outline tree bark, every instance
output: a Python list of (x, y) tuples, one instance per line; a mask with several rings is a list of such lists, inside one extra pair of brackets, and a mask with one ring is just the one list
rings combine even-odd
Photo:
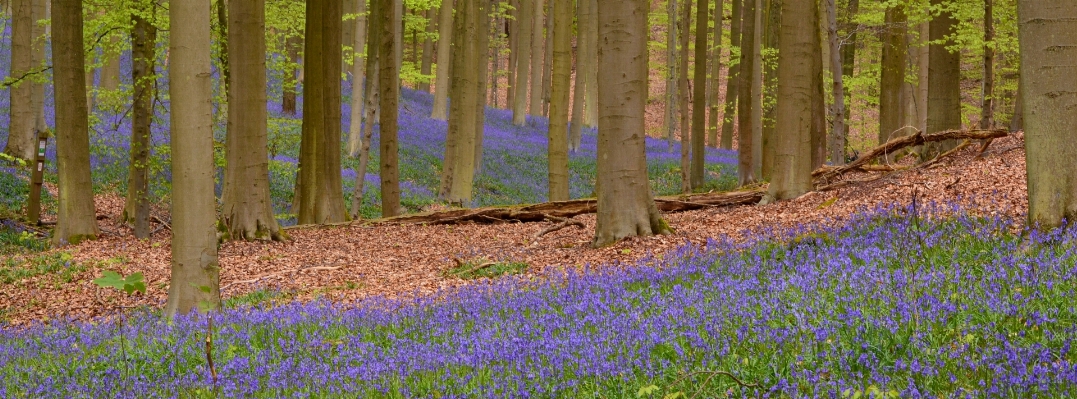
[[(380, 178), (382, 202), (382, 217), (397, 216), (400, 212), (400, 191), (398, 161), (398, 101), (400, 93), (399, 73), (398, 64), (394, 62), (381, 62), (379, 66), (380, 92), (380, 140), (379, 144), (380, 158)], [(394, 25), (382, 22), (378, 24), (381, 32), (379, 53), (383, 59), (390, 61), (389, 56), (397, 53), (397, 41), (395, 37), (398, 30)], [(381, 21), (395, 21), (395, 9), (389, 0), (373, 0), (382, 4), (377, 9)]]
[(763, 78), (763, 68), (762, 47), (763, 25), (762, 19), (764, 6), (763, 0), (755, 0), (754, 19), (754, 32), (752, 38), (753, 57), (751, 73), (751, 91), (754, 104), (750, 114), (752, 121), (751, 125), (752, 161), (753, 176), (757, 179), (762, 179), (764, 146), (763, 135), (763, 90), (762, 86)]
[[(777, 62), (776, 57), (773, 61), (763, 65), (764, 70), (763, 74), (764, 78), (762, 97), (762, 106), (764, 115), (761, 119), (762, 127), (762, 178), (768, 182), (771, 178), (774, 164), (775, 148), (776, 113), (777, 83)], [(781, 13), (781, 0), (766, 0), (764, 39), (764, 48), (776, 54), (780, 35)]]
[(783, 25), (779, 46), (777, 107), (778, 107), (776, 151), (773, 179), (768, 190), (768, 195), (776, 200), (795, 198), (812, 190), (811, 144), (813, 111), (812, 99), (816, 94), (813, 85), (812, 64), (818, 56), (816, 52), (818, 48), (817, 38), (818, 14), (816, 0), (783, 0)]
[(519, 8), (519, 0), (509, 0), (511, 10), (512, 19), (506, 19), (506, 28), (508, 36), (508, 44), (509, 50), (507, 72), (506, 102), (505, 107), (508, 109), (514, 109), (515, 99), (517, 61), (519, 52), (518, 18), (520, 17)]
[(366, 47), (367, 31), (366, 0), (357, 2), (357, 10), (358, 15), (354, 23), (354, 30), (352, 47), (354, 48), (351, 74), (352, 76), (350, 114), (350, 122), (348, 136), (348, 155), (353, 158), (358, 156), (363, 139), (362, 133), (366, 87), (369, 85), (366, 76), (367, 66), (365, 62), (364, 51)]
[[(678, 88), (678, 71), (679, 67), (677, 45), (678, 29), (677, 18), (677, 0), (667, 0), (667, 12), (668, 16), (666, 61), (667, 67), (667, 78), (665, 83), (666, 99), (664, 119), (666, 133), (667, 151), (672, 153), (676, 138), (677, 122), (677, 111), (679, 100), (677, 96)], [(585, 0), (584, 3), (590, 3)]]
[[(434, 22), (436, 18), (434, 8), (430, 8), (426, 13), (427, 23), (427, 29), (423, 39), (422, 54), (420, 68), (420, 73), (427, 77), (431, 75), (433, 55), (434, 50), (432, 37), (434, 33)], [(418, 84), (418, 90), (428, 93), (430, 92), (430, 83), (425, 81)]]
[(553, 72), (551, 86), (550, 120), (548, 134), (549, 186), (549, 201), (569, 200), (569, 179), (567, 129), (569, 101), (569, 94), (571, 59), (572, 14), (571, 12), (572, 0), (552, 0), (554, 13), (549, 16), (553, 21), (553, 29), (551, 33), (551, 40)]
[(694, 189), (703, 187), (705, 179), (704, 169), (705, 159), (706, 125), (706, 108), (708, 33), (709, 12), (707, 0), (696, 0), (697, 10), (696, 21), (694, 87), (693, 96), (694, 103), (692, 111), (691, 162), (691, 187)]
[[(211, 38), (209, 0), (181, 0), (169, 2), (170, 36), (169, 52), (173, 59), (169, 67), (171, 108), (170, 112), (172, 157), (172, 256), (171, 277), (167, 301), (163, 312), (168, 318), (195, 310), (219, 307), (220, 303), (217, 239), (214, 228), (216, 217), (214, 191), (211, 70), (210, 50)], [(71, 52), (81, 59), (81, 51)]]
[[(572, 96), (571, 124), (570, 131), (569, 148), (572, 153), (578, 152), (582, 144), (582, 130), (585, 96), (587, 83), (582, 67), (585, 61), (583, 58), (585, 53), (583, 48), (587, 43), (581, 39), (583, 33), (577, 33), (577, 42), (575, 58), (575, 65), (574, 86)], [(584, 8), (589, 6), (589, 1), (577, 1), (576, 13), (577, 19), (576, 28), (578, 32), (582, 32), (585, 14)]]
[(368, 51), (366, 63), (366, 74), (369, 78), (365, 90), (365, 97), (366, 104), (364, 112), (363, 135), (359, 155), (359, 163), (355, 170), (356, 174), (353, 190), (352, 211), (352, 219), (358, 221), (364, 196), (365, 177), (369, 164), (371, 143), (379, 99), (379, 93), (378, 86), (379, 82), (377, 57), (378, 39), (375, 31), (370, 30), (370, 44)]
[(598, 90), (599, 68), (597, 62), (598, 56), (598, 34), (599, 28), (597, 16), (599, 8), (597, 0), (580, 0), (589, 2), (586, 32), (587, 50), (585, 69), (586, 77), (587, 81), (585, 97), (584, 122), (585, 126), (596, 128), (599, 126), (599, 109)]
[(721, 49), (723, 25), (724, 4), (724, 0), (715, 0), (716, 6), (713, 23), (714, 25), (712, 43), (710, 49), (710, 74), (708, 88), (709, 106), (707, 142), (707, 146), (714, 148), (718, 148), (720, 144), (719, 142), (718, 117), (720, 89), (721, 55), (722, 49)]
[(993, 0), (984, 0), (984, 39), (983, 58), (984, 62), (983, 77), (983, 92), (981, 106), (981, 110), (980, 129), (988, 129), (994, 126), (994, 64), (995, 62), (994, 45)]
[(530, 76), (532, 28), (533, 0), (519, 0), (517, 27), (518, 40), (517, 45), (518, 55), (515, 75), (516, 80), (513, 104), (513, 125), (518, 126), (524, 126), (527, 121), (528, 84)]
[[(885, 19), (887, 28), (883, 35), (884, 41), (882, 51), (882, 59), (880, 85), (878, 144), (882, 145), (894, 137), (899, 137), (912, 132), (903, 130), (904, 100), (902, 96), (906, 73), (906, 57), (908, 46), (906, 41), (907, 31), (906, 26), (907, 18), (903, 6), (897, 5), (886, 10)], [(894, 160), (895, 156), (892, 154), (887, 157), (887, 162)]]
[[(930, 28), (929, 67), (928, 71), (929, 81), (927, 112), (928, 117), (926, 134), (946, 130), (961, 128), (960, 53), (949, 51), (946, 47), (953, 44), (953, 39), (948, 39), (958, 22), (951, 11), (944, 11), (939, 15), (930, 21)], [(928, 144), (921, 155), (922, 159), (930, 159), (955, 147), (956, 140)], [(943, 0), (931, 0), (932, 6), (941, 5)]]
[(558, 0), (547, 0), (548, 4), (547, 10), (546, 27), (546, 33), (547, 41), (545, 47), (542, 70), (543, 74), (542, 79), (542, 115), (549, 117), (549, 109), (551, 101), (552, 89), (552, 65), (553, 49), (552, 40), (554, 25), (555, 2)]
[(33, 61), (33, 29), (34, 21), (32, 0), (12, 0), (11, 57), (9, 77), (13, 79), (23, 78), (9, 87), (9, 113), (8, 140), (3, 153), (25, 160), (30, 161), (34, 159), (36, 152), (37, 140), (34, 127), (36, 120), (36, 111), (31, 100), (34, 87), (38, 84), (33, 81), (40, 68)]
[(232, 75), (228, 88), (228, 116), (226, 143), (226, 160), (222, 215), (220, 219), (220, 228), (230, 240), (284, 240), (285, 238), (274, 216), (269, 188), (267, 125), (268, 120), (266, 87), (265, 0), (229, 0), (228, 30), (230, 47), (228, 55), (228, 64), (243, 72)]
[(681, 188), (682, 193), (691, 193), (692, 189), (691, 181), (690, 138), (691, 130), (689, 108), (692, 98), (689, 88), (689, 60), (690, 28), (692, 5), (692, 0), (684, 0), (679, 5), (681, 14), (678, 23), (679, 45), (677, 62), (678, 66), (677, 80), (678, 84), (677, 91), (679, 119), (680, 148)]
[[(398, 72), (402, 70), (404, 43), (404, 35), (403, 12), (404, 14), (403, 0), (393, 0), (392, 4), (394, 9), (393, 18), (393, 26), (395, 26), (394, 38), (395, 58), (396, 69)], [(396, 78), (398, 84), (401, 84), (400, 79)]]
[(740, 48), (741, 44), (743, 13), (744, 2), (749, 0), (732, 0), (732, 7), (730, 39), (730, 64), (727, 69), (727, 78), (725, 102), (721, 138), (721, 148), (728, 150), (732, 148), (734, 129), (734, 117), (738, 109), (737, 97), (740, 92), (740, 75), (741, 65), (739, 59), (734, 60), (734, 47), (739, 51), (744, 51)]
[(443, 0), (439, 13), (438, 29), (439, 35), (437, 51), (437, 64), (434, 101), (431, 118), (438, 120), (448, 120), (448, 96), (450, 89), (450, 84), (452, 56), (451, 49), (452, 40), (453, 14), (452, 10), (453, 0)]
[(306, 3), (306, 23), (304, 63), (305, 77), (304, 87), (302, 135), (300, 147), (299, 174), (296, 184), (297, 219), (299, 224), (316, 223), (331, 223), (345, 221), (348, 216), (344, 206), (341, 170), (341, 111), (341, 62), (336, 62), (342, 58), (340, 39), (341, 35), (342, 11), (341, 2), (328, 0), (311, 0)]
[(647, 100), (648, 55), (647, 48), (647, 23), (648, 5), (645, 0), (627, 0), (609, 4), (597, 10), (601, 48), (598, 52), (598, 68), (604, 71), (598, 83), (600, 121), (597, 174), (598, 190), (596, 231), (593, 245), (597, 247), (607, 246), (625, 237), (672, 233), (669, 225), (662, 218), (652, 198), (646, 168), (644, 113)]
[[(835, 0), (826, 0), (826, 12), (828, 20), (828, 33), (830, 52), (831, 71), (833, 78), (833, 91), (834, 99), (832, 125), (829, 142), (830, 161), (832, 165), (841, 165), (845, 163), (845, 155), (846, 137), (845, 126), (846, 116), (844, 74), (842, 62), (842, 54), (837, 22)], [(887, 59), (890, 43), (884, 43), (883, 58)], [(880, 97), (884, 99), (894, 94), (881, 90)], [(886, 76), (888, 64), (884, 62), (883, 75)], [(893, 37), (888, 32), (885, 37)], [(884, 123), (881, 117), (880, 124)]]
[[(929, 47), (930, 22), (924, 22), (919, 25), (918, 46), (917, 50), (918, 70), (918, 84), (916, 92), (916, 106), (919, 112), (916, 128), (922, 132), (927, 132), (928, 110), (929, 77), (930, 45)], [(923, 151), (923, 147), (915, 147), (909, 150), (913, 155), (920, 156)]]
[[(859, 12), (859, 4), (860, 0), (848, 0), (846, 11), (846, 32), (847, 42), (841, 44), (842, 55), (842, 72), (843, 76), (853, 76), (855, 72), (855, 65), (858, 41), (858, 32), (861, 26), (854, 20)], [(843, 95), (846, 103), (851, 107), (853, 103), (850, 88), (846, 84)], [(852, 112), (845, 112), (846, 125), (848, 126)]]
[[(473, 190), (475, 138), (476, 128), (478, 79), (481, 74), (478, 65), (478, 47), (475, 39), (453, 41), (453, 70), (450, 109), (440, 192), (440, 196), (451, 203), (467, 206), (471, 205)], [(484, 0), (462, 0), (456, 7), (457, 16), (454, 21), (453, 36), (459, 38), (476, 38), (478, 15), (481, 9), (477, 3)]]
[[(290, 66), (286, 68), (286, 77), (283, 82), (282, 109), (283, 113), (288, 115), (295, 116), (297, 109), (297, 91), (298, 81), (296, 78), (298, 68), (294, 68)], [(285, 45), (288, 59), (293, 64), (299, 64), (299, 53), (302, 43), (298, 37), (289, 37), (285, 39)]]
[(133, 224), (135, 238), (144, 239), (150, 236), (149, 224), (150, 210), (148, 166), (150, 151), (150, 139), (153, 114), (153, 100), (156, 86), (154, 69), (156, 33), (158, 29), (144, 17), (153, 14), (156, 7), (150, 2), (151, 6), (135, 11), (131, 16), (133, 23), (131, 34), (132, 52), (132, 80), (134, 88), (132, 102), (132, 131), (130, 149), (130, 167), (126, 200), (123, 219)]
[(483, 140), (485, 132), (485, 113), (488, 102), (487, 94), (488, 78), (487, 72), (490, 71), (490, 35), (491, 27), (490, 10), (496, 5), (496, 0), (478, 0), (475, 6), (479, 11), (476, 28), (478, 40), (476, 42), (478, 58), (477, 63), (477, 84), (475, 113), (476, 113), (473, 171), (473, 179), (478, 177), (482, 170), (483, 148)]
[[(824, 71), (823, 62), (825, 58), (821, 56), (813, 58), (812, 67), (813, 82), (812, 86), (815, 93), (812, 97), (812, 110), (813, 121), (811, 155), (813, 169), (823, 166), (827, 157), (827, 137), (828, 131), (826, 115), (827, 109), (823, 75)], [(817, 12), (814, 18), (817, 33), (812, 39), (815, 44), (815, 48), (822, 49), (824, 54), (829, 52), (829, 46), (824, 46), (823, 42), (826, 31), (822, 22), (824, 18), (821, 7), (813, 7)]]
[(118, 37), (114, 35), (109, 35), (107, 47), (103, 49), (102, 55), (104, 59), (103, 65), (100, 67), (101, 75), (99, 87), (103, 90), (111, 91), (115, 91), (119, 89), (120, 79), (120, 70), (119, 55), (121, 51), (119, 47), (121, 43)]
[[(750, 80), (739, 85), (738, 104), (738, 146), (739, 160), (738, 164), (739, 184), (744, 185), (756, 182), (760, 177), (753, 155), (758, 144), (754, 142), (753, 109), (759, 106), (759, 93), (753, 92), (754, 86)], [(742, 11), (741, 34), (741, 54), (739, 66), (741, 72), (746, 72), (750, 78), (753, 73), (755, 58), (755, 20), (756, 0), (744, 0)]]
[(1020, 0), (1018, 4), (1018, 20), (1021, 66), (1020, 84), (1023, 107), (1028, 110), (1025, 121), (1026, 156), (1029, 202), (1028, 223), (1047, 229), (1058, 227), (1077, 218), (1077, 168), (1073, 168), (1073, 160), (1077, 158), (1077, 113), (1072, 112), (1077, 105), (1077, 82), (1073, 75), (1077, 62), (1077, 3), (1066, 0)]

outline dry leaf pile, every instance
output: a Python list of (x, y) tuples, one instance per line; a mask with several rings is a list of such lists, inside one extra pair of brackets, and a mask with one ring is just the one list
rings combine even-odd
[[(374, 295), (395, 296), (429, 294), (470, 283), (444, 273), (455, 265), (453, 259), (480, 259), (527, 262), (530, 266), (525, 277), (536, 278), (581, 266), (614, 267), (618, 263), (631, 263), (650, 254), (661, 255), (689, 242), (703, 246), (708, 238), (725, 236), (742, 241), (755, 232), (806, 225), (840, 225), (857, 213), (867, 211), (879, 205), (908, 205), (916, 192), (919, 201), (960, 204), (965, 210), (986, 215), (1005, 214), (1021, 221), (1027, 209), (1023, 137), (1019, 134), (996, 140), (982, 158), (975, 158), (979, 146), (973, 145), (926, 168), (898, 172), (881, 179), (805, 195), (796, 199), (767, 205), (714, 208), (667, 214), (666, 219), (678, 231), (674, 235), (634, 238), (600, 250), (589, 247), (595, 223), (594, 214), (575, 217), (584, 227), (573, 226), (538, 235), (559, 221), (481, 225), (439, 225), (369, 226), (353, 225), (288, 230), (292, 242), (230, 242), (220, 247), (221, 283), (225, 299), (264, 289), (278, 289), (304, 301), (318, 296), (345, 302)], [(118, 306), (162, 305), (166, 297), (170, 266), (169, 229), (159, 228), (150, 240), (136, 240), (128, 227), (115, 222), (122, 211), (123, 197), (105, 194), (95, 200), (103, 238), (63, 249), (88, 268), (66, 285), (50, 274), (0, 286), (0, 307), (11, 324), (62, 318), (86, 319), (114, 312)], [(125, 273), (144, 272), (147, 283), (147, 295), (127, 299), (98, 290), (90, 281), (107, 269)], [(844, 176), (848, 179), (863, 179), (872, 173), (868, 171)], [(150, 228), (163, 227), (155, 221)]]

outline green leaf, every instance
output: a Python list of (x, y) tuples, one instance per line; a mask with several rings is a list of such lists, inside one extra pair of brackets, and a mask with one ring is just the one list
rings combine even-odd
[(678, 392), (671, 393), (664, 396), (663, 399), (671, 399), (686, 398), (686, 395), (682, 392), (678, 391)]
[(641, 387), (638, 391), (636, 395), (637, 398), (641, 398), (645, 396), (649, 396), (654, 394), (655, 392), (659, 390), (659, 387), (655, 385), (648, 385), (650, 386)]
[(105, 270), (103, 272), (103, 276), (97, 279), (93, 280), (93, 283), (101, 287), (107, 288), (124, 289), (125, 282), (122, 276), (118, 273), (113, 271)]

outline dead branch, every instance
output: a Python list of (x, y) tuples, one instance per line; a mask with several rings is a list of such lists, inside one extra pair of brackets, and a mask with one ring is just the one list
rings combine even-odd
[(575, 226), (578, 228), (584, 228), (585, 226), (582, 222), (569, 218), (563, 218), (551, 216), (547, 216), (549, 220), (560, 222), (543, 230), (534, 236), (533, 241), (537, 241), (541, 237), (547, 234), (561, 230), (570, 226)]
[(497, 264), (497, 262), (484, 262), (477, 266), (465, 271), (454, 273), (458, 276), (462, 276), (475, 273), (476, 272), (483, 269)]
[(220, 288), (221, 293), (222, 292), (234, 285), (249, 284), (260, 282), (260, 281), (274, 277), (278, 277), (285, 274), (296, 273), (302, 271), (330, 271), (339, 269), (344, 266), (334, 266), (330, 267), (322, 266), (317, 267), (306, 267), (267, 274), (253, 279), (236, 281), (228, 284)]
[(925, 135), (918, 131), (910, 135), (893, 139), (882, 145), (877, 147), (862, 155), (856, 160), (844, 166), (839, 167), (821, 168), (813, 172), (813, 177), (819, 180), (828, 181), (841, 175), (857, 169), (869, 163), (880, 156), (891, 153), (903, 148), (920, 145), (930, 142), (936, 142), (954, 139), (981, 140), (993, 139), (1007, 136), (1008, 132), (1002, 128), (994, 130), (949, 130)]
[(155, 221), (159, 223), (163, 226), (170, 231), (172, 230), (170, 224), (161, 218), (157, 216), (152, 216), (150, 220)]

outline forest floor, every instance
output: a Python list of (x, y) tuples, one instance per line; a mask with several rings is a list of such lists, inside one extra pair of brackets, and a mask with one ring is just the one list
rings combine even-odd
[[(977, 146), (971, 146), (929, 168), (898, 172), (877, 180), (822, 192), (812, 192), (796, 199), (767, 205), (705, 209), (664, 215), (676, 232), (672, 235), (632, 238), (606, 248), (591, 248), (595, 215), (576, 216), (585, 228), (567, 228), (536, 238), (551, 223), (526, 223), (483, 225), (444, 225), (370, 226), (361, 224), (288, 230), (290, 242), (230, 242), (222, 245), (219, 252), (222, 294), (226, 300), (242, 301), (246, 298), (275, 298), (281, 300), (308, 300), (320, 297), (338, 301), (349, 301), (372, 296), (395, 297), (432, 294), (486, 280), (464, 280), (448, 272), (460, 262), (474, 263), (487, 261), (527, 263), (522, 276), (536, 280), (572, 268), (616, 267), (671, 252), (689, 242), (704, 246), (709, 239), (742, 241), (753, 236), (780, 234), (801, 225), (836, 226), (877, 207), (906, 206), (915, 201), (928, 207), (933, 203), (940, 207), (960, 206), (962, 211), (986, 216), (1003, 215), (1014, 219), (1014, 229), (1021, 229), (1027, 206), (1023, 134), (996, 140), (982, 158), (976, 158)], [(160, 307), (166, 298), (170, 268), (170, 231), (160, 227), (149, 240), (135, 240), (128, 226), (117, 223), (124, 201), (120, 195), (108, 194), (95, 198), (101, 239), (25, 257), (53, 257), (68, 269), (62, 273), (44, 273), (9, 284), (0, 284), (0, 309), (6, 309), (1, 318), (14, 325), (65, 318), (84, 320), (111, 313), (121, 307)], [(107, 269), (125, 274), (144, 272), (147, 284), (147, 294), (127, 298), (104, 292), (91, 282)]]

